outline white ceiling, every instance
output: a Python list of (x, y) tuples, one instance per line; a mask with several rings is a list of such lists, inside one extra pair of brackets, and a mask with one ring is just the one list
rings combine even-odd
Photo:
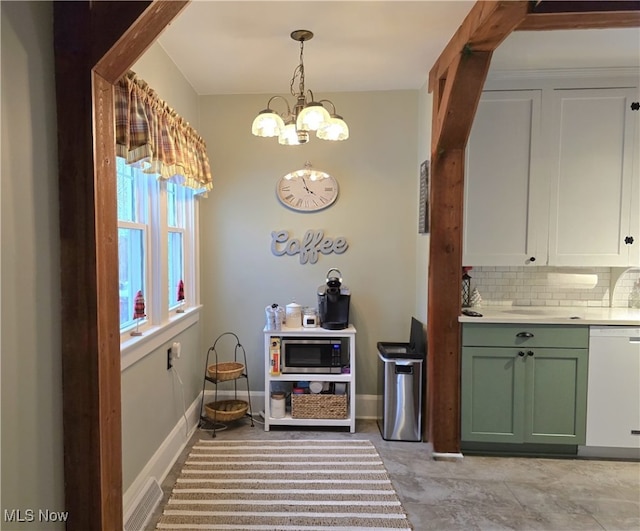
[[(299, 61), (299, 44), (288, 36), (295, 29), (308, 29), (315, 33), (314, 39), (305, 43), (304, 54), (306, 86), (316, 92), (419, 89), (427, 80), (430, 69), (475, 2), (459, 0), (439, 1), (312, 1), (242, 1), (197, 0), (192, 2), (161, 36), (159, 42), (198, 94), (287, 93), (293, 72)], [(517, 32), (511, 35), (494, 54), (491, 68), (500, 70), (602, 66), (640, 66), (640, 28), (621, 30), (585, 30), (538, 32)]]

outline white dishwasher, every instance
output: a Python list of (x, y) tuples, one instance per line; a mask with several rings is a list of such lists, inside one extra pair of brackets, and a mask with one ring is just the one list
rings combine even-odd
[(640, 457), (640, 327), (612, 326), (591, 326), (590, 331), (586, 439), (586, 447), (581, 449), (580, 454), (607, 457)]

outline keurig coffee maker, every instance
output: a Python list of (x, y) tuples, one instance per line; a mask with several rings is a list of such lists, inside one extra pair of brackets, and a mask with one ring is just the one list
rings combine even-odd
[(321, 327), (326, 329), (335, 330), (346, 329), (349, 325), (349, 316), (350, 292), (348, 288), (342, 285), (342, 280), (341, 273), (338, 269), (332, 268), (327, 273), (326, 284), (318, 287), (318, 307)]

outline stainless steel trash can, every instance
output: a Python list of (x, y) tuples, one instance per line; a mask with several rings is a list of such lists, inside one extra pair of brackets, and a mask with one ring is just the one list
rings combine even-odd
[(379, 391), (383, 396), (378, 408), (378, 425), (383, 439), (393, 441), (422, 441), (422, 406), (423, 370), (424, 356), (415, 353), (410, 357), (412, 353), (405, 348), (406, 357), (400, 357), (403, 353), (398, 349), (378, 343), (380, 365), (379, 370)]

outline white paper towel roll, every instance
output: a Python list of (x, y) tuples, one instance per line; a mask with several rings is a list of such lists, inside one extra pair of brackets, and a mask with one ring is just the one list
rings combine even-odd
[(547, 274), (548, 285), (553, 287), (573, 289), (592, 289), (598, 284), (598, 278), (597, 274), (565, 273), (552, 272)]

